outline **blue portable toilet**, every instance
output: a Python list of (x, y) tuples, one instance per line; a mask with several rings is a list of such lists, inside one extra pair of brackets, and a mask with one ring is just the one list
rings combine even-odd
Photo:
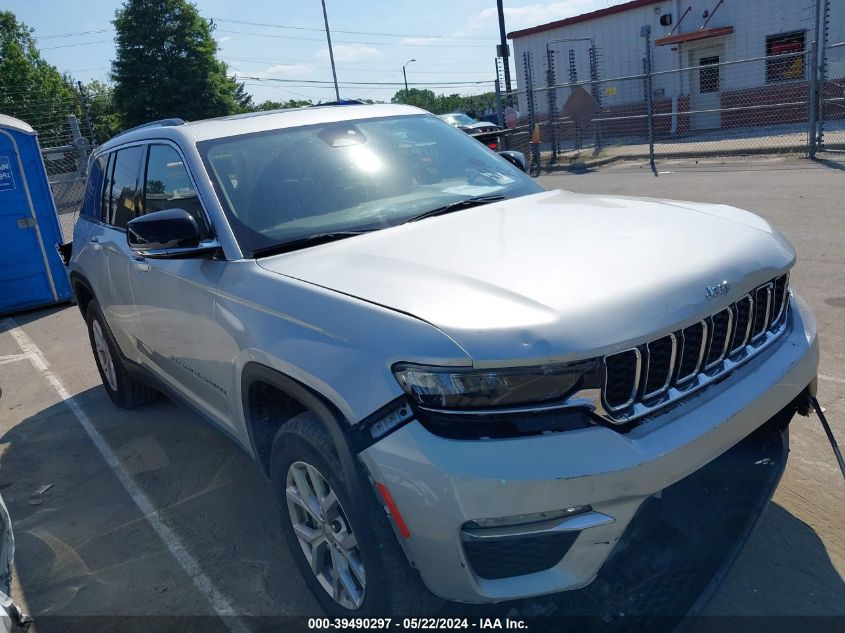
[(66, 270), (56, 247), (63, 239), (36, 132), (31, 126), (20, 120), (0, 114), (0, 314), (70, 300), (72, 293)]

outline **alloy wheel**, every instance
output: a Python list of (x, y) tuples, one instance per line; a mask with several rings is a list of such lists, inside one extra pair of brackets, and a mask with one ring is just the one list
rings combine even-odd
[(326, 592), (340, 605), (351, 610), (360, 608), (364, 601), (366, 580), (363, 561), (356, 537), (340, 502), (323, 475), (314, 466), (298, 460), (289, 467), (286, 480), (286, 500), (293, 529), (312, 572)]
[(117, 391), (117, 383), (115, 367), (103, 330), (98, 320), (94, 319), (92, 323), (92, 329), (94, 340), (95, 351), (101, 368), (108, 384), (112, 391)]

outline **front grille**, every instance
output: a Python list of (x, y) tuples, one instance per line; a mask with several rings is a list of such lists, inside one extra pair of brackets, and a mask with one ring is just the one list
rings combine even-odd
[(788, 273), (754, 289), (729, 306), (697, 323), (683, 329), (604, 358), (605, 372), (602, 390), (602, 404), (609, 417), (616, 422), (627, 422), (664, 406), (732, 370), (738, 363), (754, 354), (782, 331), (788, 302)]
[(463, 542), (468, 562), (476, 575), (486, 579), (498, 579), (524, 575), (549, 569), (561, 561), (580, 533), (576, 531), (566, 531), (557, 533), (530, 535), (515, 537), (482, 539)]

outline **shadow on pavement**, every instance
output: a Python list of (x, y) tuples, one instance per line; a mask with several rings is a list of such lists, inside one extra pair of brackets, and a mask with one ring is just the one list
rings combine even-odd
[[(0, 439), (0, 490), (12, 515), (16, 539), (16, 577), (31, 615), (212, 615), (212, 609), (142, 515), (65, 404), (56, 404), (24, 420)], [(299, 577), (281, 537), (278, 506), (265, 479), (248, 456), (215, 429), (163, 398), (133, 412), (118, 410), (98, 386), (75, 397), (128, 472), (212, 581), (238, 612), (262, 615), (321, 613)], [(40, 495), (35, 492), (49, 483), (53, 486)]]

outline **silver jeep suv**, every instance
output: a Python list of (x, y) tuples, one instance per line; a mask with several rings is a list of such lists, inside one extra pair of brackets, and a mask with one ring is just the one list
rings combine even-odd
[[(186, 403), (249, 452), (275, 485), (287, 538), (303, 577), (329, 614), (430, 613), (442, 601), (488, 603), (579, 589), (621, 565), (649, 505), (703, 472), (730, 472), (724, 457), (766, 432), (746, 463), (771, 465), (738, 514), (752, 526), (784, 467), (786, 425), (816, 382), (818, 347), (813, 314), (787, 283), (796, 253), (783, 236), (755, 214), (720, 205), (545, 191), (520, 170), (517, 156), (502, 157), (431, 114), (398, 104), (312, 107), (186, 123), (175, 118), (121, 133), (92, 156), (86, 198), (74, 233), (70, 274), (106, 391), (118, 407), (135, 407), (163, 392)], [(664, 509), (664, 521), (723, 516), (707, 504), (725, 494), (683, 494), (694, 510)]]

